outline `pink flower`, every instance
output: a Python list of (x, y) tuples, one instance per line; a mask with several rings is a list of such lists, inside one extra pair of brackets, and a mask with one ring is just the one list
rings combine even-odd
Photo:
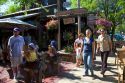
[(101, 25), (105, 27), (111, 27), (112, 26), (112, 22), (109, 21), (102, 18), (99, 18), (101, 19), (96, 20), (96, 24), (99, 25)]

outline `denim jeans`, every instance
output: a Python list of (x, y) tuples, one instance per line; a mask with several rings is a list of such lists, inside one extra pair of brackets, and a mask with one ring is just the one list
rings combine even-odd
[(93, 71), (92, 62), (92, 52), (85, 52), (84, 54), (83, 52), (84, 63), (85, 71), (85, 75), (88, 75), (88, 70), (90, 70), (91, 74), (92, 75), (93, 75)]

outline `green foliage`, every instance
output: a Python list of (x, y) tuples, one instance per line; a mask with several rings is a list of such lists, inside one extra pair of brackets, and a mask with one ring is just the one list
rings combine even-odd
[[(16, 12), (22, 10), (27, 10), (34, 7), (40, 7), (46, 11), (47, 12), (48, 12), (50, 11), (43, 7), (43, 5), (37, 0), (0, 0), (0, 6), (1, 4), (5, 4), (9, 7), (8, 8), (5, 12), (5, 14), (8, 14)], [(27, 12), (24, 13), (27, 14)]]
[(115, 31), (118, 33), (123, 32), (125, 33), (125, 23), (121, 24), (117, 26)]
[[(90, 11), (95, 11), (97, 7), (96, 3), (97, 5), (97, 1), (95, 0), (80, 0), (80, 5), (82, 8), (86, 8)], [(71, 7), (73, 8), (77, 8), (77, 0), (71, 0), (71, 4), (72, 2)]]
[(69, 53), (72, 53), (74, 49), (73, 50), (73, 46), (68, 46), (64, 47), (65, 51), (65, 52)]
[(15, 13), (13, 12), (20, 11), (21, 10), (21, 6), (18, 4), (13, 4), (9, 5), (9, 6), (5, 13), (6, 14)]
[(9, 0), (0, 0), (0, 5), (1, 5), (7, 2)]
[[(124, 3), (125, 5), (125, 0), (81, 0), (81, 7), (85, 7), (86, 8), (90, 11), (92, 11), (90, 12), (96, 11), (98, 12), (98, 16), (102, 18), (106, 18), (105, 19), (110, 21), (114, 24), (113, 25), (110, 31), (112, 32), (112, 34), (116, 33), (115, 32), (115, 28), (117, 32), (119, 30), (121, 31), (122, 28), (117, 28), (117, 26), (119, 27), (123, 26), (121, 27), (125, 26), (123, 25), (125, 22), (125, 7)], [(72, 8), (77, 7), (77, 0), (71, 0), (72, 4)], [(112, 36), (113, 38), (113, 34)]]
[(66, 32), (64, 38), (65, 40), (69, 40), (68, 41), (73, 39), (73, 34), (70, 32)]

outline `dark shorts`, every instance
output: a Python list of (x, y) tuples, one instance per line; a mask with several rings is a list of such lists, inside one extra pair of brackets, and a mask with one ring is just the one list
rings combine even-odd
[(38, 69), (38, 65), (39, 65), (38, 61), (33, 61), (35, 62), (26, 62), (24, 66), (26, 68), (35, 70)]

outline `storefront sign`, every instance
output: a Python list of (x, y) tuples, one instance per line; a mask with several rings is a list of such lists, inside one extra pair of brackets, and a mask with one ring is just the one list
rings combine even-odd
[(64, 18), (63, 20), (64, 24), (70, 24), (75, 23), (75, 18)]

